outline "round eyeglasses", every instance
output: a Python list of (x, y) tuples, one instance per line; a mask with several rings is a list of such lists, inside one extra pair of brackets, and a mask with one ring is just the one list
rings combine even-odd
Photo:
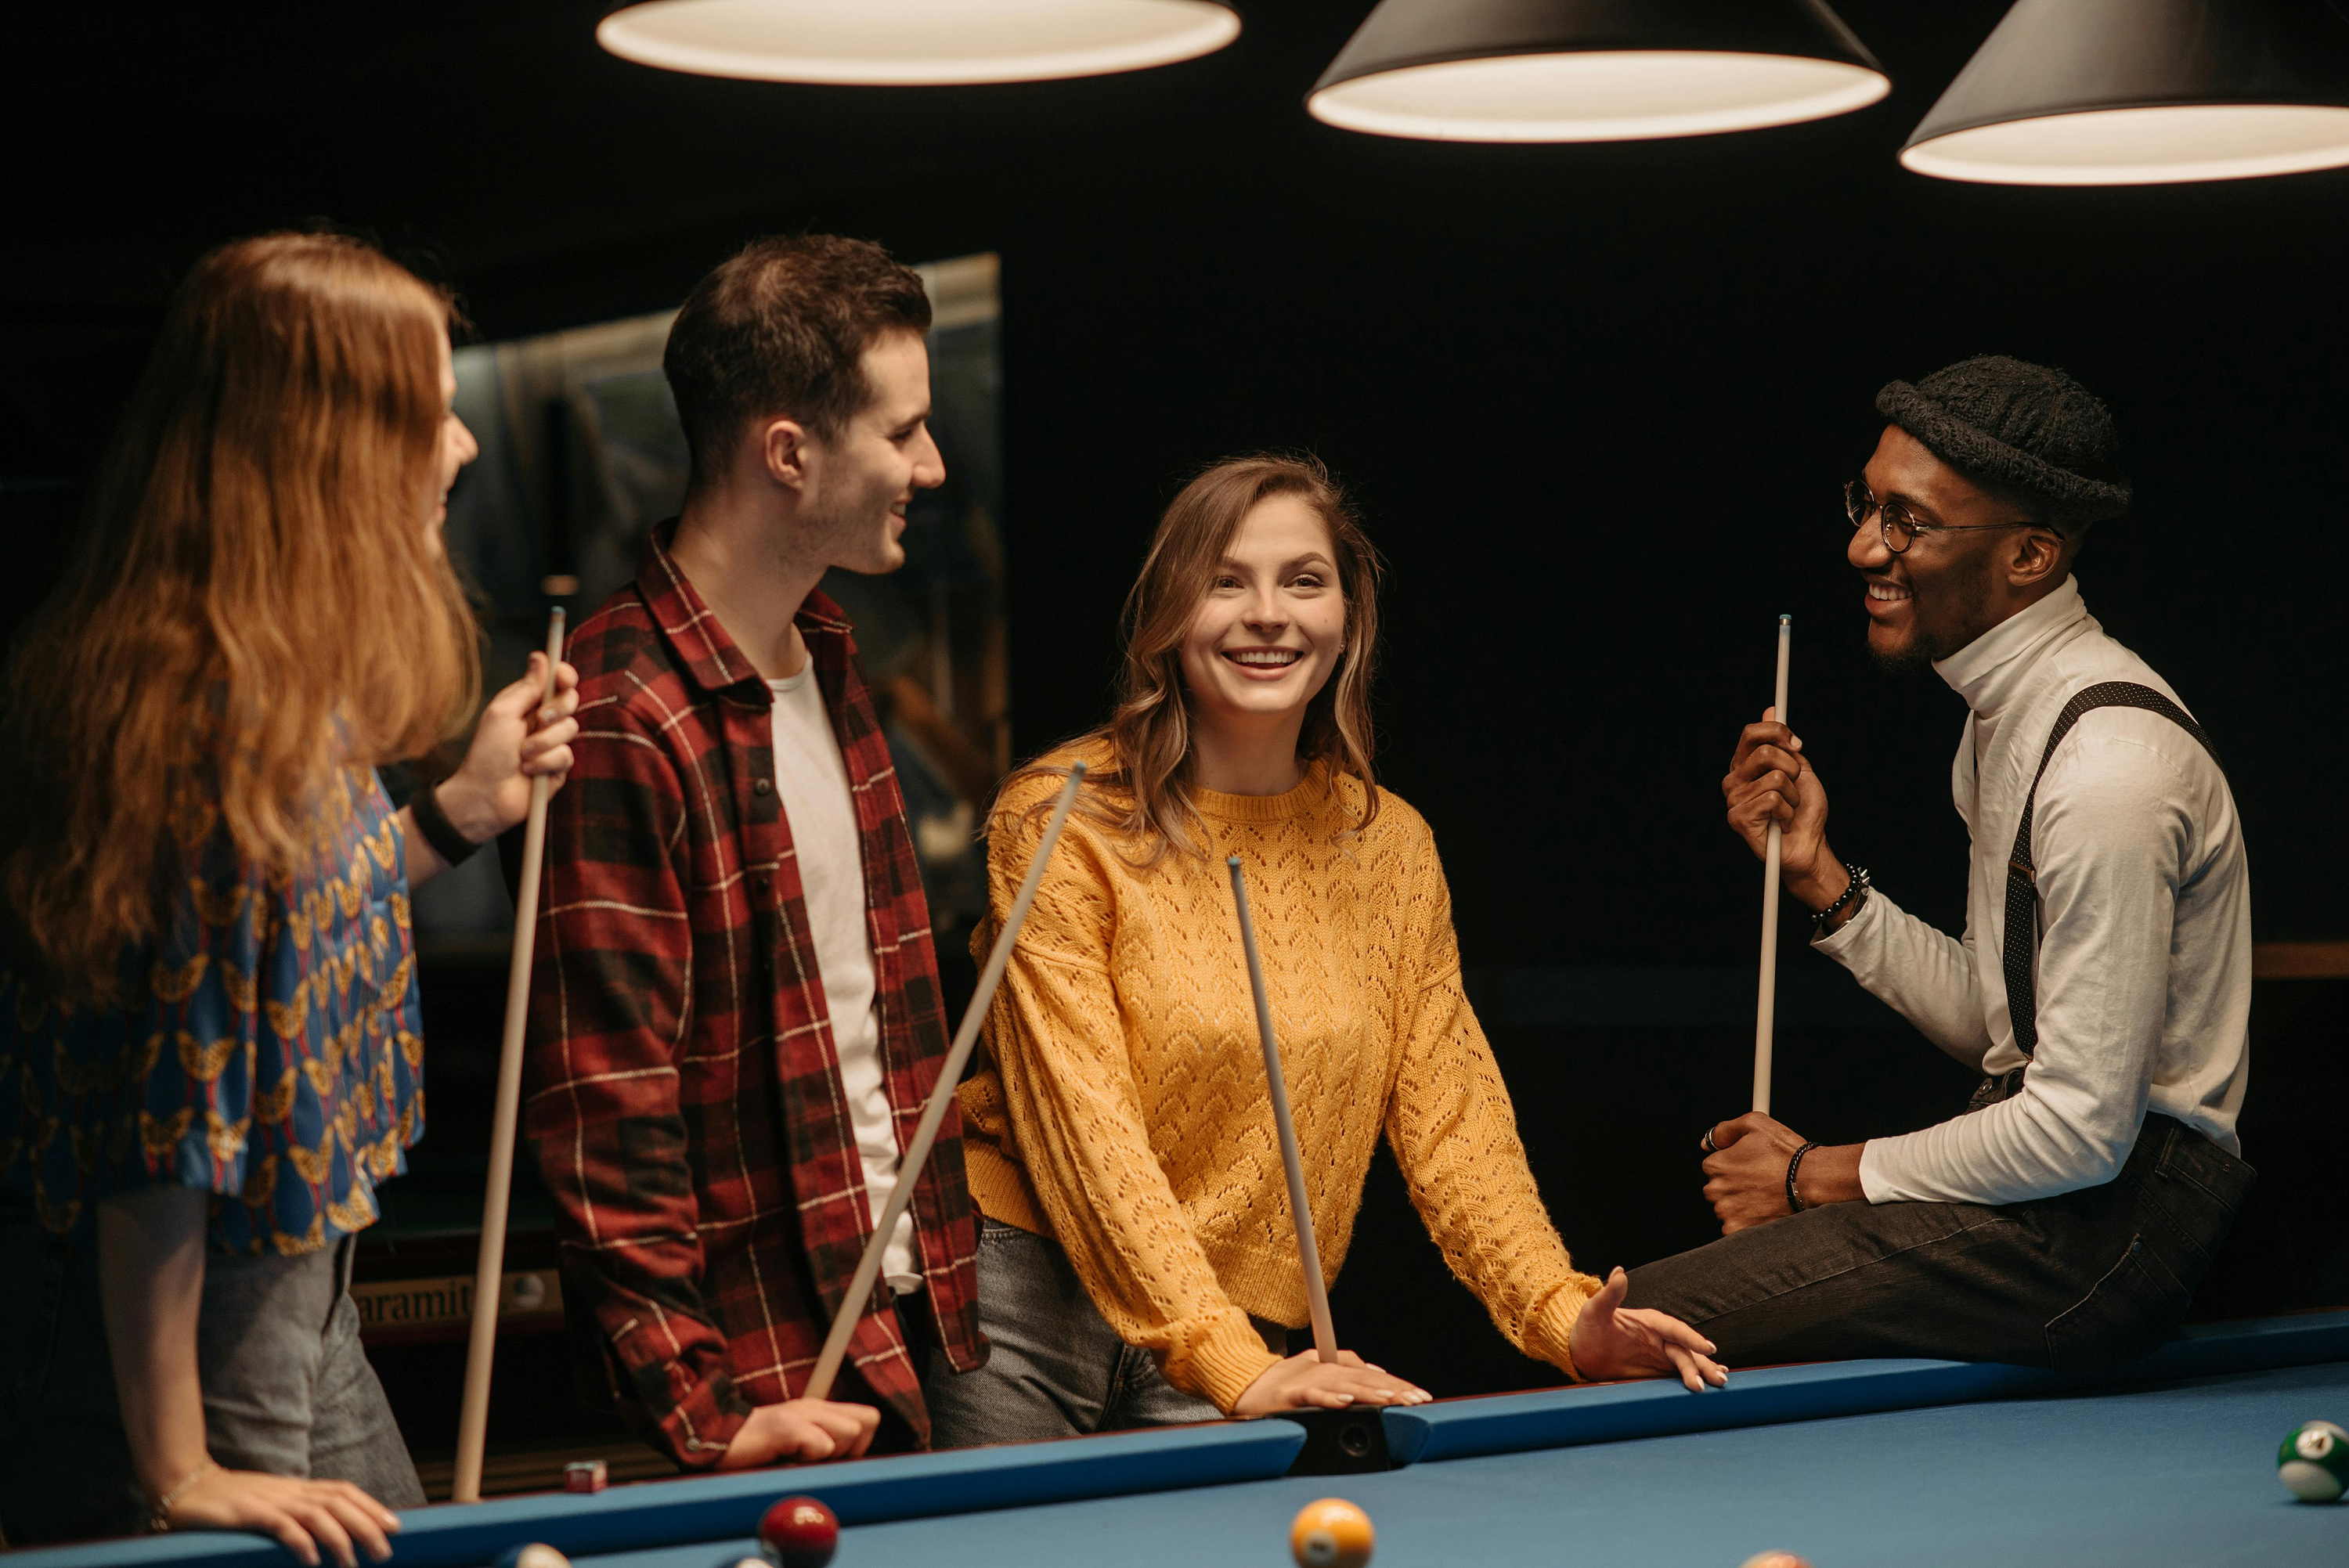
[(2063, 539), (2062, 531), (2039, 520), (2026, 519), (1995, 524), (1955, 525), (1920, 521), (1899, 499), (1878, 502), (1864, 480), (1856, 479), (1844, 485), (1844, 499), (1847, 517), (1854, 530), (1864, 528), (1872, 516), (1877, 520), (1886, 549), (1893, 554), (1903, 554), (1919, 537), (1937, 532), (1987, 531), (2020, 528), (2039, 528)]

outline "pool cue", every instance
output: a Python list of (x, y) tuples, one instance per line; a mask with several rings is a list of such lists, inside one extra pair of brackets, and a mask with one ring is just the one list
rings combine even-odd
[[(485, 1444), (487, 1407), (499, 1310), (534, 935), (552, 777), (543, 773), (533, 779), (516, 908), (490, 1157), (451, 1499), (458, 1502), (478, 1502)], [(548, 665), (543, 707), (556, 696), (556, 670), (562, 653), (566, 612), (559, 606), (551, 612), (546, 647)]]
[(1272, 1109), (1288, 1189), (1318, 1359), (1325, 1365), (1338, 1360), (1338, 1347), (1312, 1222), (1293, 1120), (1276, 1040), (1259, 954), (1247, 899), (1241, 859), (1235, 853), (1226, 861), (1233, 888), (1247, 974), (1251, 985)]
[(874, 1225), (801, 1398), (828, 1399), (856, 1324), (864, 1318), (892, 1233), (912, 1200), (918, 1175), (931, 1151), (948, 1104), (958, 1088), (967, 1064), (1086, 771), (1086, 763), (1071, 764), (1039, 846), (979, 977), (915, 1135), (900, 1159), (897, 1179)]
[[(1781, 827), (1773, 820), (1766, 831), (1759, 985), (1756, 1012), (1753, 1110), (1767, 1115), (1771, 1104), (1781, 860)], [(1778, 628), (1774, 710), (1777, 723), (1787, 724), (1788, 686), (1792, 615), (1781, 614)]]

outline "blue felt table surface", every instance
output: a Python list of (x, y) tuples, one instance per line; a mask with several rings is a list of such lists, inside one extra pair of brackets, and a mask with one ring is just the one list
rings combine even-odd
[[(792, 1490), (822, 1496), (849, 1526), (840, 1568), (874, 1564), (1282, 1563), (1287, 1520), (1309, 1498), (1340, 1491), (1369, 1507), (1381, 1524), (1380, 1564), (1463, 1562), (1737, 1564), (1770, 1544), (1801, 1550), (1820, 1568), (1860, 1563), (2238, 1563), (2349, 1562), (2349, 1509), (2293, 1506), (2271, 1473), (2277, 1441), (2302, 1419), (2349, 1418), (2349, 1312), (2198, 1328), (2095, 1386), (2030, 1368), (1928, 1361), (1857, 1361), (1737, 1372), (1728, 1390), (1692, 1395), (1668, 1379), (1459, 1400), (1386, 1414), (1399, 1471), (1348, 1480), (1280, 1480), (1305, 1434), (1278, 1418), (647, 1483), (589, 1496), (539, 1495), (409, 1511), (394, 1568), (478, 1568), (518, 1541), (541, 1540), (596, 1568), (714, 1568), (756, 1550), (749, 1533), (766, 1503)], [(19, 1552), (7, 1568), (287, 1568), (292, 1559), (260, 1536), (197, 1533)]]
[[(2294, 1503), (2274, 1477), (2277, 1443), (2301, 1420), (2349, 1414), (2349, 1364), (2207, 1377), (2168, 1387), (1935, 1408), (1422, 1464), (1380, 1475), (1257, 1481), (1217, 1489), (870, 1525), (845, 1531), (834, 1568), (1285, 1568), (1288, 1522), (1314, 1497), (1344, 1495), (1369, 1511), (1378, 1532), (1375, 1568), (1467, 1564), (1589, 1568), (1734, 1568), (1764, 1548), (1796, 1550), (1818, 1568), (2299, 1568), (2349, 1563), (2349, 1507)], [(724, 1545), (585, 1560), (579, 1568), (715, 1568)]]

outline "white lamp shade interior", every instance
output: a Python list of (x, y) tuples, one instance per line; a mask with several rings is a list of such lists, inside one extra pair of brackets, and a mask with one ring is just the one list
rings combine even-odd
[(2349, 165), (2349, 108), (2252, 104), (2165, 106), (2084, 111), (2029, 118), (1952, 131), (1913, 145), (1901, 153), (1902, 164), (1920, 173), (1962, 181), (2042, 185), (2111, 185), (2219, 180), (2291, 173)]
[(1877, 101), (1890, 90), (1887, 77), (1862, 66), (1808, 57), (1746, 53), (1659, 50), (1558, 52), (1461, 60), (1390, 70), (1338, 83), (1312, 94), (1308, 106), (1316, 118), (1343, 129), (1377, 134), (1444, 140), (1506, 142), (1591, 141), (1697, 135), (1787, 124), (1847, 112)]
[(643, 64), (705, 75), (808, 83), (927, 86), (1053, 79), (1143, 68), (1210, 54), (1237, 36), (1240, 21), (1231, 8), (1206, 0), (650, 0), (616, 12), (599, 25), (597, 39), (609, 52)]

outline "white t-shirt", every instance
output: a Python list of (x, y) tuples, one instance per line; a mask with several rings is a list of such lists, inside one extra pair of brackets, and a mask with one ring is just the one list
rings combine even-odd
[[(870, 1224), (886, 1203), (896, 1182), (900, 1159), (880, 1055), (880, 1029), (856, 814), (845, 768), (811, 661), (796, 676), (768, 682), (773, 692), (772, 726), (777, 786), (793, 846), (839, 1066), (839, 1076), (864, 1177)], [(900, 1295), (921, 1288), (911, 1214), (902, 1214), (884, 1255), (883, 1274), (890, 1287)]]

